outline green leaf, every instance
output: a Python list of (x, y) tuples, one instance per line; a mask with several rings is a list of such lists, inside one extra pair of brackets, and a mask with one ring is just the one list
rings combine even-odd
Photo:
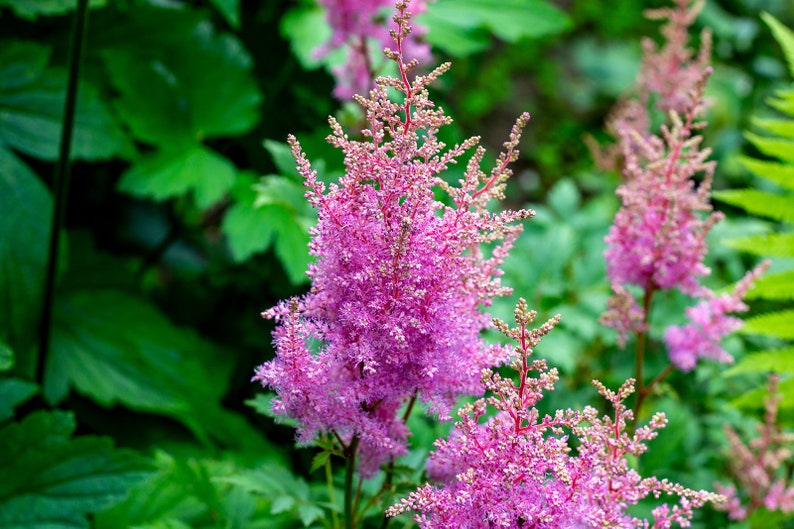
[[(747, 295), (747, 299), (764, 299), (784, 301), (794, 301), (794, 270), (785, 272), (763, 276), (754, 282), (754, 286), (750, 290)], [(794, 233), (792, 234), (792, 242), (794, 243)], [(794, 244), (791, 246), (794, 250)], [(794, 251), (791, 255), (794, 256)]]
[(749, 157), (743, 156), (738, 159), (747, 169), (756, 175), (774, 182), (784, 188), (790, 190), (794, 191), (794, 166), (790, 165), (785, 165), (775, 161), (760, 160)]
[(331, 452), (323, 450), (324, 451), (319, 452), (313, 457), (311, 466), (310, 473), (312, 473), (320, 468), (325, 466), (331, 455)]
[[(56, 160), (58, 156), (66, 91), (67, 71), (59, 68), (46, 69), (46, 65), (49, 61), (50, 49), (42, 45), (26, 42), (0, 42), (0, 140), (9, 146), (31, 156), (50, 161)], [(83, 79), (79, 85), (72, 149), (72, 157), (92, 160), (109, 158), (128, 149), (127, 140), (102, 102), (96, 89)]]
[(778, 158), (783, 161), (790, 163), (794, 163), (794, 141), (786, 139), (765, 137), (749, 132), (745, 132), (745, 137), (760, 151), (766, 155)]
[(48, 358), (43, 393), (50, 403), (60, 402), (71, 388), (105, 406), (121, 404), (133, 409), (170, 416), (186, 425), (202, 440), (211, 436), (233, 445), (250, 441), (258, 436), (249, 429), (242, 431), (249, 438), (235, 439), (244, 427), (222, 411), (219, 404), (228, 384), (228, 371), (233, 366), (223, 359), (216, 348), (190, 331), (174, 326), (156, 309), (144, 301), (125, 293), (109, 290), (98, 290), (69, 293), (56, 297), (51, 352)]
[(302, 178), (298, 173), (295, 159), (292, 153), (291, 149), (287, 143), (270, 140), (264, 140), (263, 145), (271, 156), (281, 176), (282, 175), (302, 182)]
[(302, 5), (291, 9), (282, 17), (279, 28), (281, 36), (289, 41), (293, 53), (305, 70), (315, 69), (323, 65), (333, 62), (333, 57), (327, 56), (322, 58), (315, 56), (315, 51), (332, 37), (332, 31), (325, 19), (324, 10), (316, 5), (306, 6)]
[(794, 117), (794, 89), (780, 89), (775, 91), (775, 97), (768, 98), (767, 102), (771, 107), (786, 115)]
[[(76, 9), (77, 4), (77, 0), (0, 0), (0, 7), (7, 6), (11, 8), (18, 17), (29, 20), (34, 20), (39, 16), (53, 16), (62, 15)], [(89, 6), (91, 9), (107, 5), (107, 0), (90, 0)]]
[(794, 76), (794, 33), (788, 28), (782, 24), (774, 17), (768, 13), (762, 13), (761, 17), (770, 28), (775, 38), (783, 50), (792, 76)]
[(781, 137), (794, 138), (794, 120), (786, 119), (776, 119), (752, 117), (751, 122), (754, 127), (761, 129), (767, 132)]
[[(740, 396), (732, 401), (733, 405), (741, 408), (750, 409), (763, 409), (765, 401), (769, 396), (766, 386), (759, 387)], [(794, 395), (794, 377), (780, 382), (778, 388), (780, 394), (785, 396)], [(779, 403), (779, 408), (782, 416), (787, 416), (782, 413), (794, 409), (794, 399), (790, 398), (785, 398)]]
[(0, 338), (11, 346), (19, 349), (35, 335), (43, 289), (43, 280), (46, 267), (53, 204), (48, 191), (28, 167), (0, 144), (0, 244)]
[(761, 234), (727, 240), (727, 244), (732, 247), (755, 255), (768, 256), (794, 257), (794, 233), (781, 233), (777, 234)]
[[(432, 45), (445, 49), (445, 32), (436, 32), (437, 27), (450, 29), (456, 27), (458, 31), (465, 33), (480, 28), (485, 28), (503, 40), (510, 42), (516, 42), (523, 38), (537, 38), (561, 32), (569, 26), (570, 20), (560, 9), (542, 0), (504, 0), (495, 5), (491, 0), (439, 0), (428, 5), (427, 12), (418, 20), (429, 27), (427, 38)], [(457, 44), (457, 51), (465, 48)]]
[(309, 281), (306, 273), (310, 259), (308, 248), (310, 238), (308, 233), (310, 222), (301, 222), (301, 219), (287, 219), (282, 222), (277, 226), (278, 234), (275, 244), (276, 255), (292, 283), (296, 285)]
[(301, 504), (297, 506), (297, 511), (300, 519), (304, 526), (305, 527), (309, 527), (314, 521), (324, 516), (324, 512), (321, 508), (313, 504), (307, 503), (305, 504)]
[(14, 365), (14, 353), (12, 349), (8, 344), (1, 340), (0, 341), (0, 372), (8, 371), (12, 369)]
[(730, 368), (725, 372), (725, 376), (734, 376), (738, 374), (751, 373), (777, 372), (778, 373), (794, 373), (794, 346), (784, 348), (762, 351), (745, 357), (734, 366)]
[(13, 378), (0, 380), (0, 422), (4, 421), (14, 416), (14, 408), (28, 400), (37, 393), (38, 389), (37, 385), (31, 382)]
[(235, 29), (239, 29), (240, 23), (240, 0), (210, 0), (212, 2), (230, 26)]
[(114, 449), (110, 439), (87, 436), (72, 438), (76, 423), (71, 414), (59, 411), (49, 412), (39, 411), (29, 415), (20, 422), (11, 424), (0, 430), (0, 528), (34, 528), (61, 529), (88, 528), (87, 515), (104, 509), (124, 499), (131, 487), (147, 475), (149, 466), (131, 452)]
[(183, 151), (163, 151), (142, 159), (124, 173), (118, 185), (120, 190), (136, 196), (162, 200), (179, 196), (192, 192), (199, 208), (204, 209), (212, 205), (222, 198), (234, 183), (236, 172), (234, 165), (226, 158), (205, 147), (196, 145)]
[(794, 339), (794, 309), (789, 309), (760, 315), (749, 318), (744, 321), (744, 325), (739, 331), (745, 334), (756, 334), (790, 340)]
[[(116, 108), (135, 136), (142, 141), (176, 150), (181, 146), (200, 142), (205, 138), (236, 135), (247, 132), (257, 123), (262, 96), (251, 74), (251, 58), (237, 39), (227, 34), (216, 34), (208, 23), (199, 23), (187, 37), (164, 48), (139, 47), (133, 42), (105, 51), (103, 56), (111, 81), (120, 93)], [(145, 18), (136, 21), (143, 32), (147, 31)]]
[[(713, 196), (719, 200), (741, 208), (754, 215), (765, 217), (787, 222), (794, 222), (794, 194), (786, 195), (775, 194), (755, 189), (741, 189), (737, 190), (722, 190), (713, 192)], [(794, 142), (791, 147), (794, 148)]]

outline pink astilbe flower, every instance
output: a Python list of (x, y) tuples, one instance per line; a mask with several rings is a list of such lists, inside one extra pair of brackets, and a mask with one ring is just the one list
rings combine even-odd
[(749, 308), (741, 301), (752, 284), (769, 266), (770, 262), (763, 262), (745, 275), (736, 285), (732, 293), (718, 296), (708, 293), (707, 297), (685, 311), (690, 323), (680, 326), (670, 326), (665, 330), (664, 339), (671, 362), (681, 371), (688, 372), (694, 369), (699, 358), (708, 358), (722, 363), (733, 364), (733, 357), (720, 346), (722, 338), (742, 327), (743, 321), (727, 314), (743, 312)]
[[(457, 187), (445, 182), (440, 175), (479, 140), (474, 137), (448, 150), (436, 137), (439, 128), (452, 121), (429, 100), (426, 87), (449, 67), (445, 64), (428, 75), (407, 80), (412, 64), (403, 63), (402, 46), (408, 31), (405, 4), (398, 4), (396, 50), (388, 55), (398, 63), (401, 79), (379, 78), (368, 99), (355, 98), (365, 109), (369, 128), (362, 131), (365, 141), (351, 140), (332, 117), (329, 142), (345, 153), (346, 174), (328, 188), (319, 181), (294, 136), (289, 140), (306, 184), (308, 201), (318, 210), (318, 223), (311, 233), (310, 253), (317, 258), (308, 273), (312, 281), (311, 292), (299, 300), (285, 301), (263, 314), (277, 321), (275, 333), (276, 358), (259, 367), (254, 378), (277, 392), (273, 411), (298, 420), (299, 440), (309, 441), (322, 432), (332, 433), (352, 455), (357, 447), (364, 474), (374, 471), (384, 461), (405, 451), (407, 431), (399, 413), (400, 407), (418, 396), (444, 417), (460, 394), (481, 394), (483, 390), (479, 375), (482, 369), (502, 362), (508, 352), (503, 346), (486, 345), (479, 334), (490, 325), (490, 318), (479, 309), (510, 290), (500, 285), (500, 266), (522, 228), (514, 222), (533, 214), (529, 211), (487, 212), (488, 201), (501, 198), (510, 162), (516, 160), (520, 132), (530, 116), (521, 115), (492, 171), (488, 175), (479, 170), (484, 150), (477, 146)], [(435, 200), (434, 191), (448, 192), (450, 206)], [(400, 103), (388, 99), (391, 88), (403, 93)]]
[[(347, 52), (346, 62), (331, 69), (336, 81), (334, 95), (341, 100), (348, 100), (355, 94), (367, 94), (372, 87), (377, 73), (372, 61), (373, 51), (377, 54), (383, 49), (392, 45), (392, 39), (384, 19), (393, 7), (393, 0), (318, 0), (319, 4), (325, 8), (326, 18), (332, 30), (331, 40), (313, 52), (316, 56), (321, 57), (336, 49), (344, 47)], [(408, 63), (412, 58), (424, 63), (431, 59), (430, 46), (415, 39), (425, 32), (424, 28), (418, 27), (412, 32), (413, 38), (404, 42), (404, 56)], [(426, 0), (413, 0), (412, 5), (413, 15), (418, 15), (426, 10)]]
[[(510, 329), (501, 321), (496, 325), (518, 342), (514, 366), (518, 372), (518, 386), (490, 370), (484, 370), (483, 381), (493, 396), (462, 407), (458, 414), (460, 418), (448, 440), (438, 440), (429, 461), (430, 476), (439, 482), (424, 485), (390, 508), (386, 514), (394, 516), (409, 510), (417, 511), (413, 519), (423, 528), (485, 529), (494, 527), (552, 529), (619, 527), (649, 527), (649, 522), (632, 516), (627, 509), (647, 496), (676, 495), (680, 501), (673, 506), (662, 504), (653, 510), (653, 528), (668, 528), (674, 523), (687, 527), (695, 509), (709, 501), (721, 500), (720, 496), (704, 491), (695, 491), (656, 477), (643, 478), (628, 465), (627, 457), (641, 455), (646, 449), (645, 442), (654, 438), (666, 422), (663, 414), (656, 414), (648, 425), (638, 428), (632, 436), (626, 431), (633, 415), (622, 402), (635, 390), (631, 378), (616, 393), (595, 382), (597, 389), (614, 407), (614, 416), (600, 418), (595, 408), (587, 407), (583, 411), (559, 410), (553, 415), (540, 416), (535, 406), (545, 391), (552, 390), (557, 379), (556, 369), (548, 369), (544, 360), (528, 361), (532, 350), (559, 320), (559, 315), (533, 331), (526, 327), (536, 316), (521, 299), (516, 311), (517, 328)], [(499, 410), (497, 415), (481, 424), (488, 404)]]
[(784, 463), (791, 460), (794, 446), (794, 434), (782, 432), (777, 422), (777, 415), (781, 396), (778, 389), (779, 379), (778, 375), (770, 375), (769, 380), (769, 395), (765, 402), (765, 422), (758, 427), (760, 436), (745, 444), (733, 429), (726, 425), (725, 432), (731, 446), (731, 472), (740, 486), (719, 484), (715, 486), (729, 500), (718, 509), (728, 512), (730, 520), (744, 520), (754, 511), (760, 507), (773, 511), (788, 513), (794, 512), (794, 484), (786, 471)]

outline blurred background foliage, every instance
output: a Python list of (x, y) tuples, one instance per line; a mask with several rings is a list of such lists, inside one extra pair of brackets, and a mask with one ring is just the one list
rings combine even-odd
[[(305, 291), (308, 231), (314, 220), (284, 138), (296, 133), (323, 179), (334, 179), (343, 169), (340, 156), (324, 143), (328, 114), (335, 114), (352, 134), (362, 118), (354, 105), (333, 100), (330, 68), (344, 58), (337, 51), (319, 60), (311, 52), (331, 36), (321, 9), (310, 0), (92, 0), (76, 117), (72, 173), (54, 302), (50, 351), (38, 353), (39, 324), (53, 204), (52, 183), (63, 117), (70, 29), (75, 0), (0, 0), (0, 528), (323, 527), (342, 499), (322, 483), (331, 463), (309, 450), (292, 450), (293, 430), (266, 417), (267, 399), (250, 381), (255, 366), (271, 357), (270, 324), (258, 316), (278, 300)], [(620, 175), (596, 170), (584, 138), (608, 141), (603, 122), (615, 100), (630, 88), (638, 70), (641, 37), (658, 34), (656, 24), (643, 19), (643, 9), (665, 5), (662, 0), (437, 0), (420, 19), (437, 60), (454, 62), (431, 95), (456, 121), (441, 134), (450, 142), (478, 134), (496, 154), (519, 112), (533, 114), (508, 191), (507, 206), (537, 209), (505, 266), (505, 282), (545, 317), (560, 312), (564, 320), (539, 351), (562, 371), (560, 386), (544, 401), (549, 408), (593, 404), (592, 377), (615, 386), (632, 374), (633, 352), (617, 348), (614, 334), (597, 323), (608, 297), (602, 242), (618, 204), (614, 194)], [(642, 461), (643, 471), (708, 489), (727, 471), (723, 423), (748, 433), (760, 418), (765, 374), (774, 369), (792, 375), (791, 329), (758, 334), (761, 323), (726, 344), (740, 362), (727, 378), (723, 366), (705, 365), (691, 376), (671, 376), (648, 407), (667, 412), (671, 424)], [(705, 139), (719, 163), (714, 188), (756, 187), (774, 194), (773, 184), (760, 183), (747, 159), (775, 157), (746, 129), (765, 126), (754, 117), (771, 113), (766, 99), (792, 82), (783, 53), (759, 15), (765, 10), (790, 28), (794, 23), (794, 4), (789, 0), (709, 0), (696, 26), (713, 30), (715, 70), (708, 94), (712, 104)], [(791, 217), (756, 219), (727, 194), (717, 194), (729, 218), (711, 233), (711, 287), (726, 286), (738, 279), (759, 254), (775, 257), (774, 271), (791, 280), (792, 253), (760, 252), (756, 238), (790, 230)], [(402, 471), (406, 482), (420, 477), (422, 456), (445, 427), (415, 416), (415, 448)], [(666, 359), (658, 341), (665, 324), (680, 323), (687, 300), (670, 298), (653, 318), (657, 373)], [(755, 295), (753, 313), (791, 308), (792, 290)], [(727, 527), (725, 515), (707, 511), (697, 521), (698, 527)], [(794, 427), (794, 397), (789, 390), (781, 416), (784, 426)], [(493, 311), (504, 318), (511, 314), (515, 299), (498, 300)], [(760, 516), (744, 526), (770, 526)]]

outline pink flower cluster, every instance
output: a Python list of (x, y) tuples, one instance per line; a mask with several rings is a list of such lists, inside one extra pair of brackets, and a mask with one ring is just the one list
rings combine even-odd
[(759, 436), (746, 445), (732, 428), (726, 426), (725, 431), (731, 446), (731, 470), (741, 488), (741, 493), (734, 484), (728, 485), (718, 484), (714, 487), (727, 497), (727, 502), (717, 508), (727, 512), (731, 520), (744, 520), (756, 509), (763, 507), (770, 511), (794, 512), (794, 484), (786, 474), (785, 463), (791, 461), (794, 445), (794, 434), (782, 432), (777, 423), (778, 404), (781, 398), (778, 389), (779, 377), (773, 374), (769, 380), (769, 396), (766, 401), (766, 411), (764, 424), (759, 425)]
[[(393, 42), (385, 21), (394, 4), (393, 0), (318, 0), (319, 4), (325, 8), (327, 20), (332, 29), (332, 36), (330, 41), (314, 51), (316, 56), (323, 56), (335, 49), (344, 47), (347, 53), (346, 61), (341, 65), (334, 68), (332, 72), (336, 79), (336, 86), (334, 94), (340, 100), (348, 100), (355, 94), (367, 94), (372, 87), (377, 70), (372, 61), (380, 56), (381, 50), (390, 46)], [(430, 46), (413, 38), (405, 42), (405, 57), (425, 62), (431, 58)], [(426, 8), (426, 0), (413, 0), (412, 11), (414, 15), (420, 15)], [(418, 26), (413, 33), (414, 37), (420, 36), (425, 30)]]
[[(547, 368), (543, 360), (528, 361), (533, 349), (559, 320), (559, 315), (533, 331), (526, 328), (535, 316), (521, 299), (516, 311), (517, 328), (510, 329), (502, 322), (496, 322), (499, 328), (518, 341), (517, 358), (513, 364), (518, 372), (519, 386), (489, 370), (483, 372), (483, 381), (493, 396), (463, 407), (450, 439), (437, 441), (428, 466), (431, 477), (438, 480), (437, 485), (426, 484), (389, 509), (386, 514), (394, 516), (409, 510), (418, 511), (414, 518), (423, 528), (447, 528), (483, 529), (495, 527), (553, 529), (611, 527), (649, 527), (648, 521), (631, 516), (626, 509), (648, 496), (676, 495), (680, 500), (674, 505), (660, 504), (653, 511), (653, 528), (668, 528), (674, 523), (687, 527), (695, 509), (710, 501), (718, 501), (722, 497), (705, 491), (695, 491), (656, 477), (643, 478), (629, 466), (628, 458), (641, 455), (646, 449), (645, 442), (654, 438), (666, 422), (663, 414), (656, 414), (647, 425), (639, 428), (631, 435), (626, 431), (633, 415), (622, 402), (635, 390), (631, 378), (616, 393), (595, 382), (599, 392), (614, 406), (614, 415), (601, 418), (595, 408), (587, 407), (583, 411), (559, 410), (552, 416), (541, 417), (535, 406), (545, 391), (552, 390), (557, 379), (557, 370)], [(498, 409), (498, 414), (482, 423), (488, 405)]]
[[(654, 293), (659, 290), (676, 290), (702, 300), (686, 311), (691, 324), (669, 327), (664, 337), (672, 364), (683, 371), (691, 371), (701, 357), (729, 363), (733, 358), (718, 345), (722, 338), (739, 327), (741, 322), (727, 313), (747, 310), (741, 298), (766, 265), (751, 272), (740, 282), (732, 295), (716, 296), (699, 281), (711, 272), (703, 263), (707, 252), (706, 235), (725, 215), (713, 211), (709, 201), (715, 162), (708, 160), (710, 149), (701, 148), (702, 138), (697, 132), (705, 126), (704, 88), (711, 71), (709, 66), (710, 36), (704, 31), (701, 51), (697, 55), (687, 47), (687, 31), (705, 2), (699, 1), (690, 7), (691, 0), (676, 0), (674, 7), (650, 11), (649, 16), (668, 20), (662, 31), (666, 39), (661, 49), (646, 41), (638, 97), (619, 106), (610, 125), (617, 137), (623, 162), (624, 183), (616, 190), (622, 204), (605, 240), (608, 246), (605, 256), (613, 294), (601, 321), (617, 330), (620, 344), (624, 345), (629, 334), (648, 332), (647, 315)], [(669, 114), (669, 119), (657, 136), (648, 130), (651, 120), (648, 108), (650, 103)], [(642, 302), (637, 301), (630, 285), (640, 289)]]
[[(259, 367), (254, 378), (277, 392), (273, 411), (298, 420), (299, 440), (310, 441), (321, 432), (335, 435), (345, 449), (361, 454), (361, 472), (368, 474), (389, 458), (404, 453), (407, 433), (399, 408), (419, 397), (434, 410), (445, 416), (460, 394), (482, 394), (480, 370), (503, 362), (508, 352), (503, 347), (484, 344), (480, 334), (491, 322), (479, 309), (510, 290), (500, 285), (501, 265), (522, 227), (514, 222), (532, 215), (526, 210), (491, 213), (485, 208), (491, 199), (501, 199), (510, 161), (516, 160), (520, 132), (530, 116), (521, 115), (494, 169), (486, 175), (479, 167), (485, 151), (476, 146), (458, 187), (442, 180), (442, 173), (479, 142), (475, 137), (447, 150), (435, 134), (452, 120), (429, 100), (426, 87), (448, 68), (448, 64), (408, 82), (410, 66), (402, 61), (402, 45), (408, 30), (404, 4), (398, 4), (396, 50), (388, 55), (397, 62), (401, 79), (379, 78), (369, 99), (355, 98), (365, 108), (368, 125), (361, 141), (350, 139), (332, 117), (329, 142), (345, 153), (346, 174), (328, 187), (320, 182), (294, 136), (289, 139), (307, 190), (306, 196), (319, 213), (309, 249), (317, 261), (310, 266), (311, 292), (302, 298), (285, 301), (263, 314), (278, 321), (274, 334), (277, 357)], [(388, 98), (392, 88), (403, 94), (399, 103)], [(448, 193), (448, 206), (436, 199), (435, 192)]]

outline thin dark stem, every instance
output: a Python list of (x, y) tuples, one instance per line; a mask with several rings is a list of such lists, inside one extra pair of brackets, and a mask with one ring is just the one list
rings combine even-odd
[[(635, 362), (636, 396), (631, 427), (632, 430), (638, 419), (641, 405), (647, 393), (644, 381), (644, 370), (645, 354), (647, 346), (648, 334), (647, 330), (644, 330), (637, 335), (637, 348)], [(652, 284), (645, 288), (643, 299), (644, 318), (643, 323), (647, 328), (652, 299), (656, 290), (654, 285)]]
[[(384, 482), (381, 488), (379, 495), (391, 489), (393, 485), (394, 472), (395, 462), (393, 456), (384, 470), (385, 473)], [(417, 400), (418, 395), (416, 390), (408, 402), (407, 406), (402, 418), (403, 422), (406, 423)], [(380, 529), (386, 529), (391, 519), (390, 517), (384, 515), (381, 524)]]
[(49, 241), (49, 249), (40, 322), (40, 333), (39, 354), (36, 363), (36, 379), (43, 384), (45, 369), (50, 342), (55, 283), (57, 272), (60, 241), (59, 235), (64, 224), (70, 177), (70, 156), (75, 117), (80, 68), (85, 47), (89, 11), (88, 0), (78, 0), (77, 7), (73, 23), (68, 63), (69, 72), (67, 86), (59, 154), (54, 173), (53, 189), (55, 201)]
[(360, 440), (357, 436), (354, 436), (350, 443), (344, 450), (346, 461), (344, 499), (345, 529), (354, 529), (355, 525), (353, 503), (353, 477), (355, 470), (356, 451)]

